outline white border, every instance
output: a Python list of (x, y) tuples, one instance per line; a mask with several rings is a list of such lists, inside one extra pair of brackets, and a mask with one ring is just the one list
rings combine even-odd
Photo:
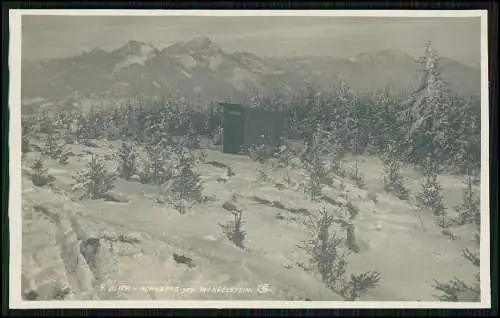
[[(269, 11), (253, 10), (198, 10), (9, 10), (9, 25), (10, 29), (9, 56), (10, 85), (9, 90), (10, 129), (9, 144), (10, 159), (9, 166), (10, 183), (9, 202), (10, 256), (10, 295), (9, 304), (11, 309), (65, 308), (401, 308), (491, 308), (490, 269), (489, 182), (489, 134), (488, 55), (487, 10), (431, 10), (338, 10), (334, 11), (322, 10), (273, 10)], [(321, 301), (299, 302), (273, 301), (101, 301), (22, 301), (21, 296), (21, 253), (22, 249), (21, 176), (21, 123), (21, 19), (21, 15), (106, 16), (116, 15), (129, 16), (286, 16), (371, 17), (401, 17), (426, 18), (481, 17), (481, 108), (481, 149), (482, 153), (481, 170), (481, 241), (480, 245), (481, 257), (480, 273), (481, 279), (481, 303), (410, 302), (335, 302)]]

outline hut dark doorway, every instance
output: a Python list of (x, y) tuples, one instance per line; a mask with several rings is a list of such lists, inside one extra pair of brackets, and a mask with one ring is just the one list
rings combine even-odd
[(246, 138), (246, 126), (245, 109), (242, 105), (234, 104), (223, 104), (224, 108), (223, 125), (223, 153), (234, 154), (239, 154), (245, 144)]

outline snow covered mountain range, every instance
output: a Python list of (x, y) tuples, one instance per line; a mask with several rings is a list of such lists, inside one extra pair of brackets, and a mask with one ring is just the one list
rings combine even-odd
[[(419, 65), (418, 60), (399, 50), (385, 50), (377, 52), (360, 54), (349, 59), (335, 59), (327, 57), (287, 58), (260, 57), (250, 53), (228, 53), (207, 37), (196, 37), (187, 42), (179, 42), (162, 49), (158, 48), (151, 44), (132, 40), (115, 51), (105, 51), (98, 48), (72, 57), (31, 62), (22, 62), (22, 100), (35, 99), (58, 102), (76, 95), (86, 98), (104, 100), (140, 94), (148, 96), (165, 96), (174, 94), (198, 101), (243, 100), (257, 90), (278, 90), (286, 94), (303, 87), (306, 80), (325, 87), (344, 79), (353, 89), (379, 89), (388, 85), (397, 89), (414, 89), (418, 85), (419, 75)], [(452, 92), (459, 95), (478, 95), (480, 90), (480, 70), (443, 57), (441, 64), (443, 78), (449, 85)]]

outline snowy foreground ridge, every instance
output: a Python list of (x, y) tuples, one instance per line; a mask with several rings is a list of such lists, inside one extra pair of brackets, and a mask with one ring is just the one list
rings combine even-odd
[[(24, 300), (304, 300), (343, 301), (342, 297), (325, 286), (318, 275), (306, 270), (308, 257), (296, 244), (307, 238), (307, 229), (303, 223), (307, 215), (323, 209), (334, 210), (332, 202), (312, 202), (305, 197), (300, 187), (303, 177), (298, 169), (281, 168), (271, 171), (273, 181), (257, 181), (260, 165), (247, 157), (228, 155), (209, 149), (207, 160), (220, 162), (232, 168), (234, 175), (228, 176), (225, 170), (206, 163), (197, 163), (196, 168), (204, 181), (204, 194), (214, 199), (194, 206), (187, 214), (180, 214), (172, 207), (154, 200), (158, 192), (157, 187), (130, 180), (118, 179), (112, 193), (116, 200), (76, 200), (74, 195), (72, 174), (88, 164), (89, 150), (106, 157), (110, 172), (117, 166), (113, 156), (120, 143), (102, 142), (97, 149), (71, 144), (71, 154), (66, 165), (50, 159), (45, 160), (49, 172), (55, 179), (51, 186), (36, 187), (26, 172), (39, 154), (30, 151), (23, 160), (22, 227), (22, 289)], [(473, 225), (453, 229), (454, 239), (443, 236), (431, 213), (416, 205), (413, 198), (406, 202), (384, 192), (381, 177), (382, 164), (375, 158), (359, 157), (366, 186), (359, 190), (347, 177), (343, 182), (352, 203), (360, 210), (355, 225), (359, 251), (348, 256), (347, 273), (354, 273), (375, 270), (382, 274), (380, 284), (362, 296), (360, 300), (389, 301), (435, 301), (434, 279), (445, 282), (456, 277), (473, 279), (477, 269), (462, 259), (462, 248), (478, 249), (473, 241)], [(240, 249), (227, 239), (219, 226), (232, 219), (232, 215), (223, 204), (232, 201), (244, 213), (247, 249)], [(459, 205), (462, 193), (460, 179), (447, 176), (439, 176), (447, 206)], [(417, 173), (409, 169), (404, 171), (411, 193), (417, 193), (420, 183)], [(338, 198), (340, 190), (325, 186), (321, 191), (330, 198)], [(370, 199), (375, 192), (377, 200)]]

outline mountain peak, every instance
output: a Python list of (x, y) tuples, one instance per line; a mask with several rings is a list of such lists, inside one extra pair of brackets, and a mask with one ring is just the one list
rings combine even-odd
[(208, 36), (198, 36), (191, 39), (191, 40), (187, 42), (187, 45), (194, 48), (205, 48), (210, 47), (213, 43)]
[(135, 40), (130, 40), (121, 48), (126, 48), (132, 50), (139, 49), (143, 46), (147, 44), (144, 42), (139, 41)]
[(187, 42), (177, 42), (167, 47), (164, 51), (168, 53), (179, 54), (189, 54), (206, 53), (219, 52), (221, 51), (220, 47), (215, 44), (208, 36), (198, 36), (193, 38)]
[(102, 55), (107, 53), (106, 51), (98, 47), (96, 47), (91, 50), (83, 53), (85, 53), (91, 55), (95, 55), (97, 54)]
[(151, 44), (135, 40), (129, 40), (125, 45), (114, 51), (114, 52), (119, 54), (120, 55), (126, 55), (139, 56), (144, 55), (147, 50), (147, 52), (156, 51), (156, 48), (152, 45)]

